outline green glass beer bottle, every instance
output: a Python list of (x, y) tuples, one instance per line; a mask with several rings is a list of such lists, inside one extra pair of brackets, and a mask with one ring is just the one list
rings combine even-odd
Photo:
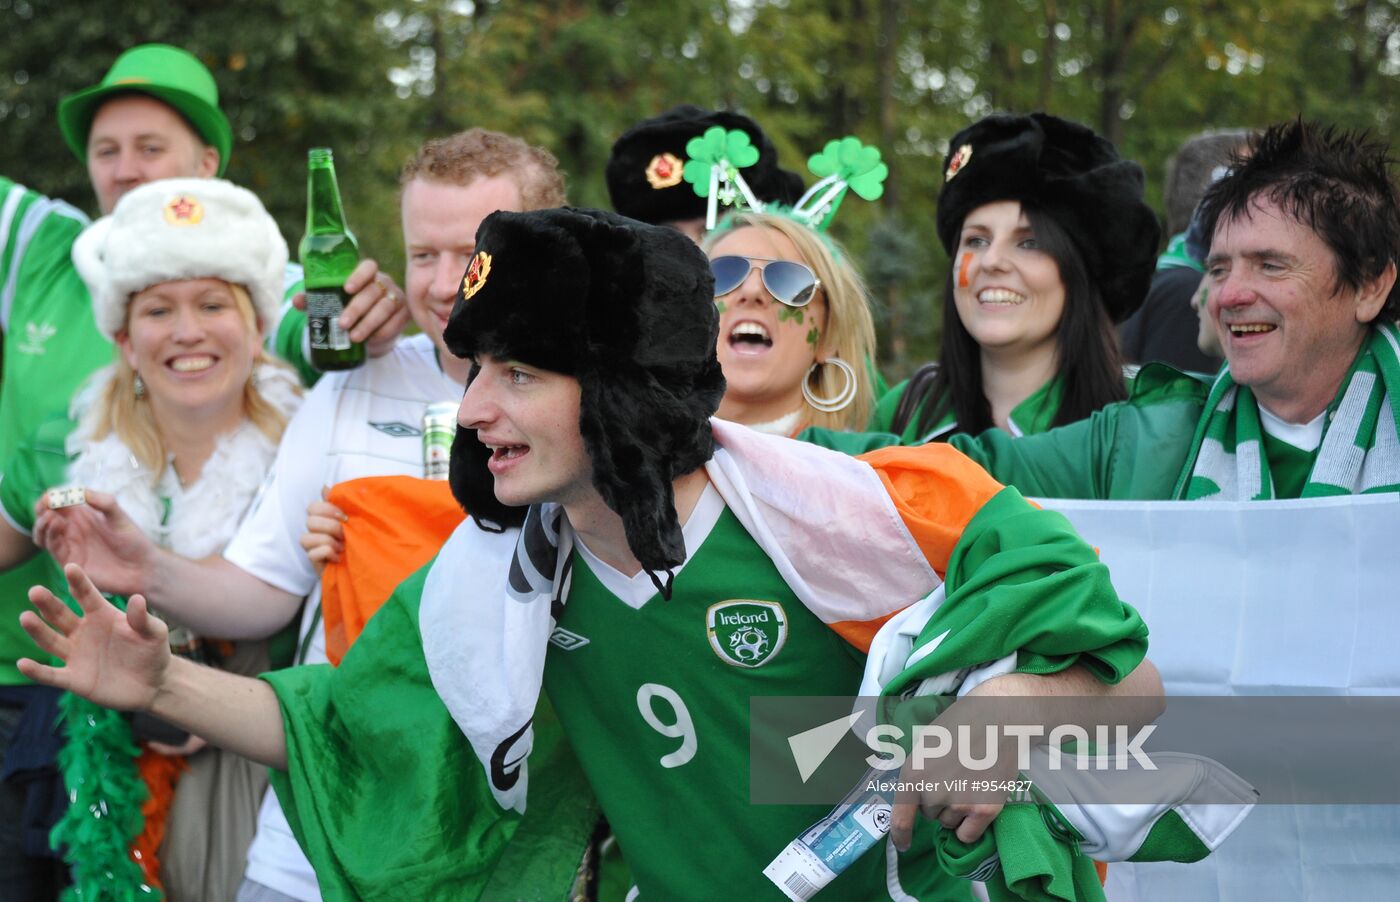
[(308, 153), (308, 196), (306, 230), (299, 246), (299, 256), (304, 271), (311, 365), (323, 371), (351, 369), (362, 365), (366, 358), (364, 343), (351, 341), (348, 334), (337, 322), (349, 300), (343, 286), (359, 261), (358, 243), (346, 224), (330, 148), (311, 148)]

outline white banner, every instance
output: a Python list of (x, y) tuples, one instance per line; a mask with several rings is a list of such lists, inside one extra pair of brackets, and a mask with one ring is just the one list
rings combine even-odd
[[(1044, 506), (1063, 512), (1101, 553), (1120, 595), (1139, 610), (1150, 628), (1149, 656), (1160, 671), (1169, 695), (1400, 695), (1400, 494), (1268, 502), (1098, 502), (1042, 500)], [(1367, 900), (1397, 897), (1400, 892), (1400, 806), (1270, 805), (1266, 798), (1214, 855), (1197, 864), (1110, 865), (1108, 887), (1112, 902), (1172, 900)]]

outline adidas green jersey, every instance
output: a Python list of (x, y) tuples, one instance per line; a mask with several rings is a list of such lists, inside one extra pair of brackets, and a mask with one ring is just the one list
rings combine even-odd
[[(66, 410), (71, 395), (89, 374), (112, 360), (112, 346), (95, 327), (88, 291), (70, 260), (71, 244), (88, 224), (87, 216), (64, 202), (49, 199), (0, 177), (0, 331), (3, 342), (3, 374), (0, 378), (0, 466), (11, 459), (21, 443), (31, 439), (41, 423)], [(40, 554), (0, 576), (0, 686), (27, 682), (14, 666), (19, 655), (32, 654), (34, 646), (18, 625), (18, 613), (26, 604), (28, 586), (51, 581), (52, 574), (47, 556)]]
[[(717, 516), (704, 541), (676, 575), (670, 601), (652, 593), (649, 576), (629, 580), (576, 549), (570, 590), (546, 664), (544, 686), (620, 844), (643, 900), (785, 898), (762, 870), (789, 841), (830, 812), (831, 805), (754, 805), (749, 802), (750, 764), (749, 707), (752, 696), (848, 695), (858, 688), (865, 658), (805, 608), (738, 520), (711, 490), (686, 526), (687, 533)], [(826, 891), (833, 898), (890, 898), (883, 847), (865, 854)], [(968, 899), (970, 885), (938, 874), (931, 860), (919, 872), (919, 881), (934, 887), (912, 886), (909, 864), (899, 870), (904, 889), (920, 899)]]

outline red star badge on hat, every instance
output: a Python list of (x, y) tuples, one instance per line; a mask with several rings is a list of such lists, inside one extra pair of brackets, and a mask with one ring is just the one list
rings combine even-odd
[(971, 157), (973, 152), (972, 148), (970, 144), (963, 144), (950, 159), (945, 174), (945, 182), (950, 181), (967, 164)]
[(646, 179), (653, 189), (663, 189), (677, 185), (682, 181), (683, 173), (683, 165), (680, 159), (670, 152), (655, 155), (650, 162), (646, 170)]
[(165, 220), (171, 225), (180, 226), (195, 225), (202, 221), (204, 210), (202, 204), (187, 195), (178, 195), (170, 200), (165, 206), (163, 211)]
[(490, 254), (480, 250), (472, 259), (465, 273), (462, 285), (463, 299), (469, 299), (483, 286), (490, 271), (492, 259)]

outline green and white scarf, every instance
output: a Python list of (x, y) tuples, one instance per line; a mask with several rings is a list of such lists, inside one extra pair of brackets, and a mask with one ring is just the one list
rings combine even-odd
[[(1392, 399), (1400, 396), (1400, 329), (1393, 322), (1374, 325), (1339, 394), (1328, 407), (1324, 437), (1300, 497), (1308, 497), (1400, 491), (1400, 425)], [(1260, 410), (1251, 390), (1234, 382), (1227, 364), (1215, 381), (1206, 403), (1206, 412), (1197, 427), (1191, 452), (1175, 487), (1174, 499), (1270, 500), (1276, 497), (1263, 440)]]

